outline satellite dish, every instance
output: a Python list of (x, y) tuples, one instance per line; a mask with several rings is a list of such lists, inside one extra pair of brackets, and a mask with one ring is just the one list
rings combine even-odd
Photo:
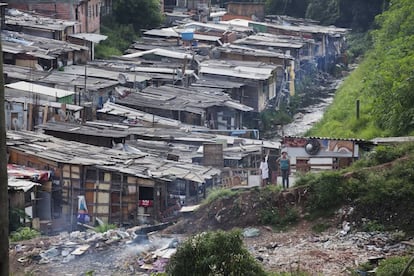
[(316, 139), (309, 139), (305, 145), (305, 150), (308, 154), (313, 155), (317, 154), (319, 152), (320, 148), (320, 144), (318, 140)]
[(118, 76), (118, 82), (123, 85), (127, 83), (128, 79), (126, 75), (122, 73), (121, 72)]

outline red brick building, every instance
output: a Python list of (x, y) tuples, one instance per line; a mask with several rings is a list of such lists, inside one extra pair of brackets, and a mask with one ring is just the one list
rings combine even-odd
[(41, 0), (7, 0), (9, 8), (15, 8), (24, 11), (32, 11), (48, 17), (81, 22), (79, 29), (74, 32), (81, 33), (85, 32), (92, 33), (99, 33), (100, 29), (100, 21), (101, 11), (107, 14), (112, 6), (112, 0), (100, 1), (102, 0), (51, 0), (47, 1)]

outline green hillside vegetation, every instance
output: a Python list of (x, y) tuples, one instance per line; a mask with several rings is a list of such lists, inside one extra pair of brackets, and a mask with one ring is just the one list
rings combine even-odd
[[(379, 146), (348, 168), (341, 171), (329, 171), (321, 173), (303, 175), (296, 182), (296, 186), (305, 186), (309, 188), (309, 196), (307, 200), (306, 209), (312, 217), (317, 217), (322, 214), (329, 215), (342, 206), (346, 205), (354, 207), (354, 211), (349, 219), (364, 230), (403, 230), (409, 233), (414, 233), (414, 222), (411, 215), (414, 210), (414, 203), (412, 199), (414, 195), (414, 189), (412, 183), (414, 183), (414, 143), (408, 143), (400, 146)], [(374, 225), (377, 229), (371, 229)]]
[[(395, 243), (408, 239), (414, 234), (414, 219), (412, 215), (414, 211), (414, 185), (414, 142), (400, 145), (379, 146), (363, 156), (350, 167), (342, 170), (298, 175), (294, 187), (284, 192), (278, 186), (270, 185), (263, 189), (237, 190), (221, 189), (213, 191), (197, 211), (189, 217), (180, 221), (170, 228), (171, 233), (187, 233), (193, 236), (180, 247), (169, 266), (169, 274), (161, 275), (188, 275), (188, 268), (204, 275), (264, 275), (260, 267), (246, 252), (240, 241), (240, 232), (232, 230), (259, 225), (269, 226), (277, 231), (293, 227), (303, 219), (307, 220), (314, 232), (319, 233), (331, 227), (338, 227), (344, 220), (352, 223), (352, 231), (364, 231), (368, 232), (389, 231)], [(378, 275), (400, 275), (407, 263), (409, 256), (399, 256), (386, 259), (378, 265)], [(305, 276), (315, 273), (297, 270), (285, 273), (267, 272), (266, 275)], [(366, 271), (374, 269), (372, 262), (359, 265), (358, 270)], [(220, 265), (225, 263), (226, 273)], [(241, 268), (246, 274), (239, 274)], [(355, 272), (349, 275), (362, 275)], [(216, 221), (219, 213), (220, 221)], [(294, 197), (301, 194), (299, 198)]]
[[(374, 44), (372, 49), (367, 52), (366, 56), (358, 68), (353, 71), (337, 92), (333, 103), (325, 113), (323, 119), (312, 128), (306, 135), (311, 136), (322, 136), (348, 138), (353, 137), (368, 139), (375, 137), (414, 135), (414, 75), (414, 27), (412, 23), (414, 19), (414, 1), (408, 0), (392, 0), (389, 10), (376, 17), (378, 29), (371, 32)], [(356, 100), (360, 100), (360, 118), (356, 116)]]

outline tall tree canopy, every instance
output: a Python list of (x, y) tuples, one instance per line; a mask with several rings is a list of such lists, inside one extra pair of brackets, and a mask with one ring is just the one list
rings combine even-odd
[(374, 96), (376, 109), (374, 111), (378, 119), (379, 127), (391, 130), (393, 134), (398, 135), (408, 134), (414, 130), (414, 62), (414, 1), (410, 0), (393, 0), (389, 11), (382, 14), (377, 20), (381, 28), (373, 33), (375, 45), (375, 49), (370, 57), (372, 63), (373, 69), (367, 80), (367, 89)]
[(314, 0), (266, 0), (267, 14), (276, 14), (287, 15), (295, 17), (308, 18), (320, 21), (323, 25), (335, 25), (341, 27), (351, 28), (358, 31), (365, 31), (369, 29), (376, 15), (382, 12), (387, 7), (389, 0)]
[(267, 14), (272, 14), (287, 15), (300, 18), (304, 18), (306, 14), (306, 10), (309, 2), (311, 1), (309, 0), (267, 0), (266, 3)]
[(142, 29), (158, 27), (161, 22), (162, 18), (160, 7), (160, 2), (157, 0), (115, 0), (113, 8), (113, 13), (118, 23), (127, 25), (130, 24), (134, 27), (135, 31), (138, 32)]
[[(374, 40), (374, 47), (366, 56), (364, 60), (359, 66), (346, 80), (337, 92), (333, 103), (326, 112), (323, 119), (311, 131), (308, 135), (344, 137), (357, 137), (369, 139), (380, 136), (391, 136), (414, 135), (414, 24), (414, 0), (392, 0), (389, 9), (376, 18), (376, 22), (379, 28), (371, 33)], [(356, 118), (354, 113), (356, 100), (360, 100), (361, 106), (361, 118)]]

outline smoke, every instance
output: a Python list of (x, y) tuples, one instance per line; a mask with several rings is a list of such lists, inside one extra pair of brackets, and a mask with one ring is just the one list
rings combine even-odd
[(178, 239), (173, 237), (161, 237), (158, 235), (151, 235), (151, 233), (147, 235), (136, 235), (132, 241), (128, 242), (123, 254), (126, 256), (137, 256), (156, 251), (157, 250), (161, 250), (171, 248), (175, 248), (178, 244)]

